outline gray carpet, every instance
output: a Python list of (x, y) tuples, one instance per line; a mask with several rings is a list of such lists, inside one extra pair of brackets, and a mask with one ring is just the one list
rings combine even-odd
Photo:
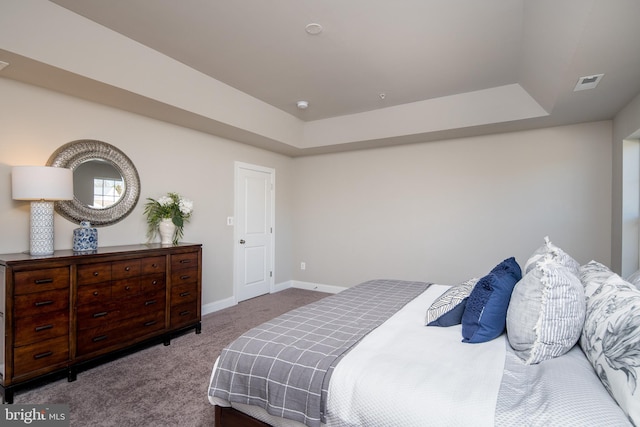
[(213, 364), (223, 347), (247, 330), (290, 310), (322, 298), (329, 294), (297, 289), (288, 289), (278, 293), (262, 296), (242, 302), (238, 305), (203, 317), (201, 334), (197, 335), (193, 332), (172, 339), (170, 346), (156, 345), (135, 353), (79, 373), (76, 381), (69, 383), (65, 379), (27, 390), (17, 390), (13, 403), (46, 404), (69, 404), (71, 426), (214, 426), (214, 408), (207, 400), (207, 388)]

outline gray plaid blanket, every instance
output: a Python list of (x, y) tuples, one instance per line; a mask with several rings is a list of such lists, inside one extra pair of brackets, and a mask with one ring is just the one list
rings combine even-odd
[(303, 307), (288, 312), (247, 332), (223, 350), (209, 387), (209, 395), (231, 402), (260, 406), (272, 415), (299, 421), (311, 427), (318, 427), (323, 420), (329, 381), (333, 369), (344, 355), (361, 339), (429, 287), (430, 283), (392, 280), (373, 280), (356, 286)]

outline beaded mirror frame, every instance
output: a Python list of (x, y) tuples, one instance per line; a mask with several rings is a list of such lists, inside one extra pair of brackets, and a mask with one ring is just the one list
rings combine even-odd
[(72, 200), (55, 202), (55, 209), (59, 214), (73, 222), (89, 221), (92, 226), (105, 226), (114, 224), (125, 218), (135, 207), (140, 197), (140, 181), (138, 173), (134, 164), (122, 151), (110, 144), (96, 140), (84, 139), (70, 142), (60, 147), (52, 154), (47, 163), (48, 166), (68, 168), (74, 171), (79, 165), (92, 160), (100, 160), (108, 162), (117, 170), (123, 179), (125, 189), (119, 200), (112, 205), (104, 208), (94, 208), (83, 203), (76, 197)]

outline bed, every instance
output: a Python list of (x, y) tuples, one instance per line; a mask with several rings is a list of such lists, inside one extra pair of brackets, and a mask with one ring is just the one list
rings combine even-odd
[(371, 280), (290, 312), (253, 329), (225, 348), (214, 364), (209, 384), (208, 399), (216, 408), (216, 427), (230, 425), (308, 427), (331, 426), (567, 426), (639, 426), (640, 397), (634, 393), (640, 346), (637, 321), (640, 314), (640, 290), (597, 262), (581, 266), (548, 239), (526, 262), (523, 272), (513, 258), (502, 261), (485, 276), (453, 286), (398, 280)]

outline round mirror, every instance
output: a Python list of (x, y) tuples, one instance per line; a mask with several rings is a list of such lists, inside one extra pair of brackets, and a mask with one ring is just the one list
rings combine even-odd
[(137, 170), (129, 158), (121, 151), (115, 147), (104, 142), (93, 140), (77, 140), (64, 145), (53, 153), (46, 165), (68, 168), (73, 171), (74, 189), (74, 199), (69, 201), (60, 201), (55, 203), (55, 209), (60, 214), (73, 222), (90, 221), (92, 225), (101, 226), (113, 224), (121, 220), (131, 212), (137, 203), (140, 191), (140, 184)]
[(125, 186), (124, 179), (112, 163), (101, 159), (93, 159), (84, 162), (77, 166), (73, 172), (74, 197), (78, 199), (85, 206), (96, 209), (103, 209), (109, 207), (118, 202), (124, 193)]

